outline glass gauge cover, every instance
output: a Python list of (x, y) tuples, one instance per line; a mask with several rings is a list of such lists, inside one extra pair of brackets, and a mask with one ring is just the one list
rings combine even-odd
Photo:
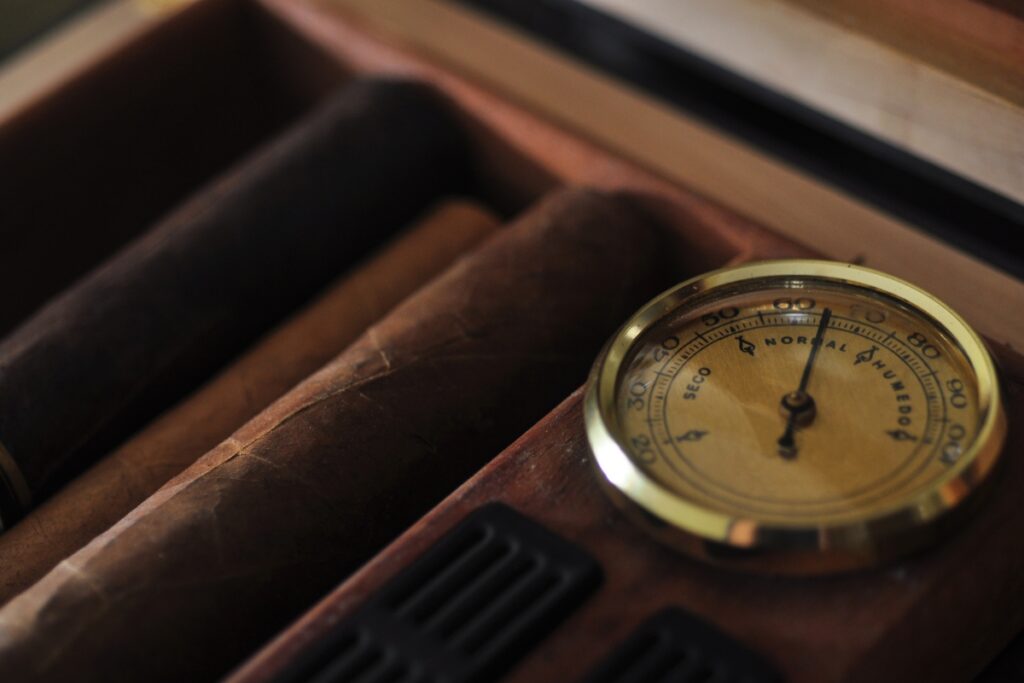
[(946, 305), (912, 285), (871, 269), (833, 262), (800, 260), (761, 263), (713, 272), (677, 286), (648, 303), (611, 340), (594, 367), (586, 398), (587, 433), (599, 468), (616, 498), (641, 511), (659, 534), (704, 557), (777, 571), (825, 571), (862, 565), (916, 548), (935, 533), (933, 522), (960, 505), (985, 480), (995, 464), (1006, 430), (993, 361), (976, 333)]

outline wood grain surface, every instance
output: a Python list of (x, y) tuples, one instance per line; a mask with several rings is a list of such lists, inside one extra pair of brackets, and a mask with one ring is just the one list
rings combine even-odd
[[(727, 571), (691, 560), (657, 543), (620, 512), (600, 488), (584, 432), (580, 390), (282, 635), (230, 679), (231, 683), (269, 682), (284, 667), (470, 511), (490, 501), (503, 501), (586, 549), (602, 566), (606, 576), (601, 590), (536, 649), (505, 680), (510, 682), (578, 680), (645, 619), (669, 604), (684, 607), (768, 657), (791, 683), (944, 681), (969, 681), (1024, 622), (1024, 556), (1018, 543), (1024, 532), (1018, 492), (1024, 481), (1024, 434), (1013, 428), (1006, 450), (1006, 461), (995, 488), (966, 527), (940, 545), (904, 562), (844, 576), (800, 579), (760, 576)], [(1006, 383), (1011, 424), (1024, 418), (1024, 388), (1016, 378)]]
[[(1024, 198), (1024, 181), (1019, 168), (1024, 146), (1021, 124), (1024, 119), (1024, 69), (1020, 61), (1024, 25), (1009, 15), (969, 0), (936, 3), (890, 0), (819, 2), (809, 0), (584, 0), (757, 84), (1021, 203)], [(953, 72), (922, 56), (924, 49), (946, 66), (958, 64)], [(890, 40), (878, 40), (879, 33), (895, 33)], [(983, 81), (964, 80), (967, 71)], [(907, 37), (897, 35), (901, 27)]]
[(842, 26), (848, 30), (869, 36), (891, 47), (951, 73), (967, 82), (1020, 106), (1024, 106), (1024, 6), (1013, 0), (946, 0), (941, 3), (917, 2), (913, 0), (831, 0), (824, 2), (809, 0), (786, 0)]
[[(547, 140), (500, 124), (511, 103), (529, 111), (530, 116), (552, 122), (617, 156), (634, 162), (677, 185), (836, 260), (856, 262), (896, 274), (936, 294), (963, 313), (967, 320), (992, 340), (1024, 350), (1024, 318), (1004, 315), (1005, 308), (1024, 308), (1024, 284), (886, 214), (642, 94), (625, 83), (601, 75), (495, 21), (439, 0), (258, 0), (350, 64), (424, 73), (453, 95), (467, 111), (496, 127), (505, 136), (583, 183), (601, 174), (603, 167), (574, 164), (569, 156), (543, 147)], [(990, 117), (960, 113), (954, 119), (957, 134), (966, 132), (962, 120), (979, 121), (967, 131), (1008, 132), (1012, 139), (986, 146), (1004, 158), (1014, 183), (1020, 183), (1019, 151), (1024, 143), (1014, 117), (996, 125)], [(741, 3), (703, 3), (713, 9), (745, 7), (762, 13), (769, 4), (745, 1)], [(467, 82), (490, 93), (497, 106), (485, 109), (480, 95), (472, 94)], [(694, 31), (699, 24), (683, 21), (674, 24)], [(820, 66), (818, 59), (796, 62), (812, 68)], [(402, 50), (380, 45), (381, 41), (402, 46)], [(755, 21), (751, 26), (755, 38), (760, 28)], [(964, 152), (966, 158), (979, 150), (974, 147)], [(942, 135), (943, 140), (963, 139)]]

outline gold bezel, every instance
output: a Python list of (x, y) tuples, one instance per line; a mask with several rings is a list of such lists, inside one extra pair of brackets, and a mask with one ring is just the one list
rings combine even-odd
[[(713, 271), (681, 283), (651, 300), (626, 322), (603, 349), (592, 369), (584, 401), (586, 431), (597, 467), (618, 502), (647, 513), (638, 516), (654, 523), (650, 527), (659, 537), (705, 559), (770, 571), (803, 573), (844, 569), (867, 565), (918, 548), (934, 534), (934, 523), (958, 506), (987, 479), (997, 461), (1007, 430), (995, 365), (982, 340), (962, 318), (938, 299), (910, 283), (866, 267), (821, 260), (781, 260), (755, 263)], [(789, 287), (804, 287), (803, 280), (822, 280), (876, 292), (902, 302), (929, 318), (960, 346), (977, 376), (980, 428), (974, 443), (931, 489), (862, 520), (820, 525), (769, 523), (750, 518), (736, 517), (684, 500), (650, 478), (635, 463), (618, 437), (615, 396), (620, 367), (636, 340), (666, 315), (714, 290), (743, 283), (785, 283)]]

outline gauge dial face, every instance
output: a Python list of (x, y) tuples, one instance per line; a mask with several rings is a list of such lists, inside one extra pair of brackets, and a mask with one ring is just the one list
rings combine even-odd
[[(1000, 408), (991, 361), (976, 335), (941, 303), (905, 283), (869, 270), (831, 263), (798, 261), (738, 268), (671, 291), (648, 306), (619, 335), (595, 370), (592, 393), (605, 393), (590, 421), (600, 418), (621, 460), (600, 463), (608, 476), (639, 504), (684, 528), (736, 541), (737, 528), (838, 529), (855, 527), (918, 508), (922, 518), (958, 501), (990, 464), (996, 412)], [(722, 520), (724, 525), (708, 527), (708, 519)]]

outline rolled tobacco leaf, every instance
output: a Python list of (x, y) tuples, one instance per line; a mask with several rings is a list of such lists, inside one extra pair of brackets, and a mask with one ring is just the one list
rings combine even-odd
[(112, 452), (0, 536), (0, 605), (39, 579), (57, 563), (87, 543), (282, 394), (339, 353), (375, 321), (430, 278), (438, 274), (460, 254), (496, 230), (496, 218), (468, 200), (443, 203), (412, 229), (402, 234), (366, 264), (339, 279), (319, 297), (267, 335), (213, 379)]
[(351, 83), (284, 134), (215, 183), (44, 308), (0, 344), (0, 515), (6, 524), (35, 498), (43, 497), (77, 466), (102, 454), (194, 386), (295, 307), (309, 298), (371, 247), (422, 211), (430, 200), (462, 184), (464, 148), (458, 126), (445, 103), (427, 87), (410, 82), (368, 80)]
[(633, 309), (662, 285), (658, 233), (637, 217), (626, 202), (583, 190), (563, 192), (544, 202), (402, 304), (343, 353), (269, 407), (120, 521), (0, 610), (0, 668), (7, 680), (209, 680), (225, 673), (510, 442), (584, 379), (598, 347)]

